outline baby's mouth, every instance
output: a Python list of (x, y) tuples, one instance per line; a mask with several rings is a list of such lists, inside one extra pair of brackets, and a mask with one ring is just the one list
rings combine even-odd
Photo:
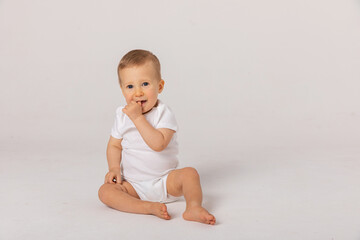
[(138, 104), (140, 102), (142, 107), (147, 101), (148, 100), (141, 100), (141, 101), (137, 101)]

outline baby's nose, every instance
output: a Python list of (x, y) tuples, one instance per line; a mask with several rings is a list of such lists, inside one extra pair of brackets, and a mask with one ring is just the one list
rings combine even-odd
[(143, 94), (143, 90), (142, 92), (141, 88), (137, 88), (135, 91), (135, 96), (142, 96)]

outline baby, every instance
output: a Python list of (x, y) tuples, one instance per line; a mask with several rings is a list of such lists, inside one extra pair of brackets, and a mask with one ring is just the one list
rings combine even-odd
[(177, 124), (172, 111), (163, 102), (158, 99), (158, 95), (163, 91), (165, 82), (161, 78), (159, 59), (149, 51), (141, 50), (133, 50), (126, 54), (121, 60), (118, 67), (118, 73), (120, 86), (127, 105), (117, 108), (115, 120), (107, 148), (107, 158), (109, 170), (105, 177), (105, 183), (99, 188), (99, 198), (103, 203), (112, 208), (125, 212), (147, 214), (151, 214), (166, 220), (170, 219), (165, 203), (176, 201), (180, 196), (184, 196), (186, 203), (186, 209), (183, 215), (183, 219), (214, 225), (216, 221), (215, 217), (202, 207), (202, 193), (199, 176), (196, 170), (190, 167), (177, 169), (178, 163), (177, 155), (178, 151), (178, 146), (176, 138)]

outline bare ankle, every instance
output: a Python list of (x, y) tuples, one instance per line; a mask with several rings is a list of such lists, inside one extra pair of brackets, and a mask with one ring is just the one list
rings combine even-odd
[(155, 205), (154, 206), (154, 202), (150, 202), (146, 201), (144, 203), (144, 210), (145, 214), (153, 214), (153, 210)]
[(194, 208), (203, 206), (200, 204), (202, 203), (194, 202), (187, 202), (186, 205), (186, 209)]

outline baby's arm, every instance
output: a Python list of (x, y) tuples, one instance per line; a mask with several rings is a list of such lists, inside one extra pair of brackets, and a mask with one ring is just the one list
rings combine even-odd
[(107, 150), (106, 152), (109, 170), (105, 177), (105, 183), (114, 183), (114, 178), (116, 181), (116, 183), (121, 183), (121, 176), (120, 167), (122, 148), (122, 144), (121, 146), (122, 139), (117, 139), (110, 136), (110, 138), (107, 146)]
[(130, 119), (131, 119), (146, 143), (152, 150), (160, 152), (166, 148), (172, 138), (175, 131), (166, 128), (156, 129), (148, 122), (144, 116), (141, 111), (141, 103), (132, 102), (124, 108), (123, 107), (123, 112), (128, 115)]

